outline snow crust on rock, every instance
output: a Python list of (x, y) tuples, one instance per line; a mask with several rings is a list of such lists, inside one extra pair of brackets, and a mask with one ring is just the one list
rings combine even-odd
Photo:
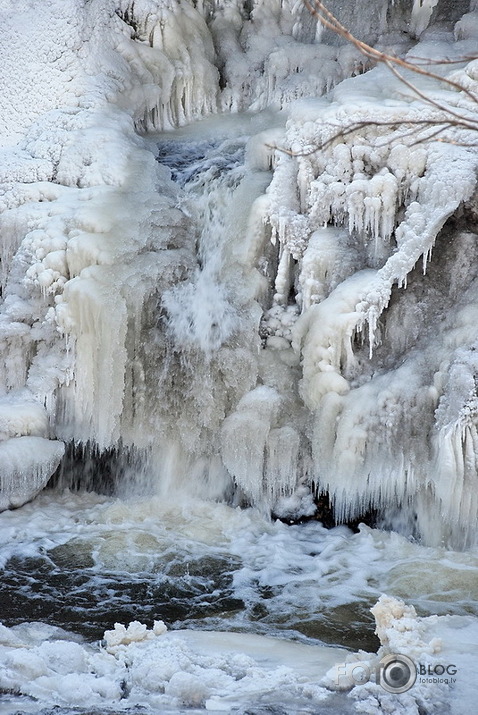
[(0, 441), (0, 510), (19, 506), (32, 499), (43, 489), (59, 464), (64, 452), (64, 444), (56, 440), (51, 440), (33, 436), (21, 436)]

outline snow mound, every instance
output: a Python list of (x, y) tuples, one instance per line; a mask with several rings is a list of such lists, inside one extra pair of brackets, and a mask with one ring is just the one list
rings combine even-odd
[(134, 622), (127, 627), (116, 623), (114, 631), (105, 632), (106, 649), (73, 640), (70, 634), (42, 625), (43, 640), (38, 639), (37, 624), (25, 624), (9, 629), (0, 625), (0, 653), (3, 665), (0, 675), (0, 688), (31, 696), (42, 706), (98, 707), (106, 711), (121, 711), (140, 705), (151, 711), (196, 707), (229, 712), (241, 705), (274, 702), (278, 688), (284, 691), (284, 700), (316, 705), (329, 697), (327, 691), (315, 684), (318, 672), (324, 673), (344, 651), (338, 649), (298, 644), (267, 637), (235, 633), (188, 631), (165, 632), (164, 624), (157, 622), (151, 631), (142, 623)]
[(35, 436), (23, 436), (0, 441), (0, 511), (8, 508), (17, 507), (34, 498), (45, 486), (59, 464), (64, 452), (64, 445), (61, 441), (50, 440)]
[[(376, 619), (376, 632), (382, 644), (377, 654), (369, 654), (362, 651), (348, 656), (343, 663), (336, 664), (321, 681), (321, 685), (337, 690), (349, 691), (348, 697), (355, 703), (355, 712), (365, 712), (371, 715), (387, 712), (415, 715), (421, 712), (448, 712), (458, 715), (473, 704), (476, 699), (476, 686), (473, 680), (471, 663), (477, 651), (477, 642), (478, 625), (475, 618), (466, 616), (432, 616), (424, 618), (417, 617), (415, 609), (398, 599), (383, 595), (371, 610)], [(385, 667), (396, 655), (399, 660), (399, 667), (405, 670), (407, 684), (402, 692), (394, 691), (393, 679), (387, 679)], [(463, 641), (463, 633), (469, 628), (469, 636)]]

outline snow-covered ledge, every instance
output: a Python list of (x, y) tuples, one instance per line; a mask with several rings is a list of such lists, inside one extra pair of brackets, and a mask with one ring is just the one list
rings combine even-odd
[(18, 507), (35, 497), (44, 487), (58, 466), (64, 452), (64, 444), (60, 441), (48, 439), (48, 420), (45, 410), (38, 404), (26, 402), (22, 403), (5, 402), (0, 405), (0, 511), (14, 507)]

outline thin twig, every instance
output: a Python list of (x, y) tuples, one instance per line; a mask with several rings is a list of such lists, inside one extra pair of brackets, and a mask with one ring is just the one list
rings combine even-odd
[[(398, 137), (397, 141), (402, 139), (417, 131), (420, 127), (431, 128), (435, 127), (439, 124), (439, 132), (456, 127), (456, 121), (450, 122), (445, 119), (441, 121), (427, 119), (417, 120), (409, 119), (400, 121), (395, 119), (387, 121), (373, 120), (365, 120), (354, 123), (345, 129), (336, 124), (338, 131), (332, 137), (321, 143), (306, 151), (296, 151), (268, 143), (264, 144), (270, 149), (277, 150), (287, 155), (295, 157), (305, 157), (310, 156), (319, 151), (323, 151), (327, 149), (335, 142), (363, 129), (374, 127), (392, 127), (397, 128), (400, 126), (404, 128), (411, 125), (414, 128), (404, 132)], [(461, 143), (450, 140), (450, 143), (462, 145)], [(463, 146), (475, 146), (475, 144), (463, 144)], [(335, 127), (331, 123), (329, 127)], [(387, 142), (391, 141), (387, 136)], [(416, 141), (414, 144), (421, 143)]]
[(418, 56), (408, 55), (408, 59), (413, 61), (413, 67), (417, 66), (420, 62), (426, 65), (439, 65), (462, 64), (467, 64), (472, 61), (478, 59), (478, 55), (468, 55), (460, 57), (455, 59), (443, 58), (436, 59), (420, 57)]
[[(339, 140), (343, 141), (348, 136), (370, 126), (379, 127), (413, 127), (407, 131), (400, 134), (399, 140), (416, 133), (421, 126), (433, 130), (431, 134), (412, 143), (411, 146), (431, 140), (467, 147), (478, 146), (475, 142), (467, 143), (441, 136), (444, 132), (459, 129), (476, 132), (478, 128), (478, 120), (470, 115), (471, 109), (460, 108), (460, 112), (454, 108), (428, 95), (402, 74), (401, 70), (406, 70), (437, 81), (465, 95), (474, 105), (478, 105), (478, 96), (457, 82), (442, 76), (409, 61), (376, 49), (355, 37), (326, 7), (321, 0), (304, 0), (305, 6), (324, 26), (345, 39), (359, 50), (362, 55), (374, 62), (384, 64), (398, 80), (426, 104), (437, 110), (441, 116), (428, 119), (414, 120), (415, 119), (382, 121), (369, 119), (354, 123), (346, 129), (338, 127), (339, 131), (324, 142), (306, 151), (295, 151), (269, 144), (265, 145), (271, 149), (275, 149), (290, 156), (299, 157), (307, 157), (319, 151), (323, 151)], [(451, 64), (478, 59), (475, 55), (454, 60), (428, 60), (424, 58), (415, 58), (426, 64)]]
[(377, 50), (371, 46), (355, 37), (325, 6), (321, 0), (312, 0), (313, 6), (309, 0), (304, 0), (305, 5), (311, 14), (318, 18), (321, 23), (326, 27), (342, 37), (352, 44), (364, 55), (370, 59), (378, 62), (395, 64), (403, 68), (430, 78), (432, 78), (444, 83), (460, 92), (464, 92), (475, 104), (478, 104), (478, 97), (469, 90), (458, 83), (421, 67), (399, 57)]
[(415, 85), (405, 78), (403, 74), (390, 62), (387, 59), (383, 62), (394, 75), (398, 78), (400, 82), (406, 86), (425, 102), (444, 112), (448, 115), (454, 116), (458, 124), (466, 128), (474, 130), (478, 128), (478, 120), (465, 118), (460, 114), (449, 107), (440, 103), (420, 90)]

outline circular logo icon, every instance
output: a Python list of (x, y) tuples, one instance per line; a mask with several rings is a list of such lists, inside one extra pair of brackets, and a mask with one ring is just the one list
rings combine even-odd
[(390, 654), (381, 659), (380, 664), (380, 684), (387, 692), (398, 694), (408, 691), (414, 684), (416, 680), (417, 674), (415, 665), (411, 659), (404, 655)]

